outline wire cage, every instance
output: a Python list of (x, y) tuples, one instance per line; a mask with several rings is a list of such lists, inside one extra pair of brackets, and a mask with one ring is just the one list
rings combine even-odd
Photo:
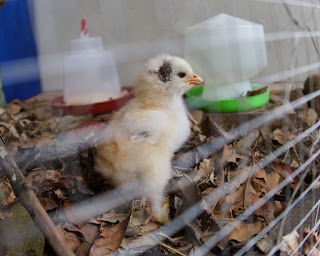
[[(32, 250), (37, 255), (64, 254), (43, 238), (30, 222), (19, 224), (22, 209), (17, 206), (20, 200), (28, 211), (35, 205), (23, 202), (24, 194), (32, 189), (53, 222), (58, 235), (67, 245), (75, 255), (185, 255), (320, 255), (319, 221), (320, 192), (319, 188), (320, 92), (320, 30), (320, 2), (313, 0), (294, 0), (198, 1), (194, 0), (178, 1), (101, 1), (56, 1), (55, 5), (49, 1), (35, 0), (33, 5), (42, 89), (42, 94), (28, 100), (10, 102), (0, 113), (0, 131), (10, 155), (10, 165), (1, 145), (0, 214), (0, 255), (24, 255)], [(147, 59), (159, 53), (165, 53), (184, 57), (184, 41), (186, 29), (220, 13), (224, 13), (263, 25), (268, 65), (250, 81), (268, 89), (270, 99), (267, 104), (254, 110), (232, 113), (210, 112), (189, 106), (189, 118), (191, 125), (191, 136), (172, 159), (172, 176), (165, 190), (167, 210), (171, 221), (164, 226), (152, 221), (144, 222), (146, 214), (137, 185), (113, 187), (94, 171), (95, 149), (99, 142), (99, 136), (110, 120), (112, 113), (79, 116), (65, 115), (59, 110), (52, 111), (47, 100), (62, 93), (49, 91), (63, 89), (63, 57), (68, 49), (68, 41), (78, 36), (77, 26), (83, 15), (87, 15), (89, 32), (102, 36), (105, 47), (113, 52), (118, 69), (120, 81), (123, 86), (133, 85), (137, 74)], [(6, 76), (22, 83), (33, 76), (32, 59), (1, 63), (1, 70), (7, 70)], [(15, 184), (17, 176), (9, 176), (7, 170), (16, 164), (22, 173), (18, 178), (24, 189)], [(40, 222), (35, 214), (32, 218), (45, 235)], [(262, 92), (254, 90), (248, 94), (253, 96)]]

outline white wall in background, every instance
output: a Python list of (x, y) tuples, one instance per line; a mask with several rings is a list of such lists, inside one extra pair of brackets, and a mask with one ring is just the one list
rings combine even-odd
[[(63, 56), (68, 50), (70, 40), (79, 37), (81, 19), (86, 17), (90, 36), (102, 36), (105, 48), (113, 51), (117, 63), (120, 79), (122, 85), (133, 85), (137, 73), (142, 67), (143, 62), (148, 58), (158, 53), (168, 53), (183, 56), (184, 40), (184, 31), (188, 27), (223, 12), (234, 16), (264, 25), (265, 33), (292, 31), (298, 30), (293, 24), (286, 12), (284, 7), (280, 4), (253, 0), (162, 0), (38, 0), (34, 0), (36, 27), (36, 34), (39, 52), (42, 86), (44, 91), (63, 89)], [(267, 42), (268, 60), (268, 67), (259, 76), (274, 74), (289, 68), (292, 57), (293, 38), (284, 40)], [(289, 6), (295, 19), (302, 24), (307, 23), (311, 30), (320, 30), (320, 8)], [(293, 62), (297, 67), (320, 61), (310, 40), (299, 39), (296, 58)], [(306, 75), (302, 75), (299, 79), (303, 80)], [(320, 37), (315, 37), (317, 44)]]

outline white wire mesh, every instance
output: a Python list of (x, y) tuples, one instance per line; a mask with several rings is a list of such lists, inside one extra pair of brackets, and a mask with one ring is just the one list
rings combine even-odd
[[(266, 43), (275, 43), (268, 49), (273, 49), (278, 61), (276, 66), (281, 68), (274, 72), (260, 75), (253, 80), (261, 84), (270, 84), (278, 82), (284, 83), (286, 87), (284, 92), (282, 105), (260, 115), (249, 121), (243, 122), (223, 136), (218, 137), (209, 142), (197, 146), (193, 152), (200, 152), (198, 162), (210, 157), (238, 138), (245, 138), (249, 133), (280, 119), (284, 120), (285, 129), (289, 129), (290, 121), (287, 114), (292, 110), (296, 110), (309, 103), (314, 110), (315, 101), (319, 101), (320, 90), (314, 92), (311, 84), (311, 93), (290, 102), (290, 91), (294, 82), (301, 83), (301, 77), (305, 78), (310, 74), (319, 72), (320, 64), (320, 56), (311, 56), (319, 53), (319, 32), (315, 12), (320, 6), (317, 1), (273, 0), (259, 0), (250, 2), (251, 17), (255, 16), (254, 9), (263, 3), (270, 6), (270, 16), (273, 20), (276, 32), (269, 32), (265, 34)], [(215, 189), (211, 197), (229, 193), (235, 189), (239, 183), (244, 183), (253, 174), (271, 163), (295, 146), (299, 147), (300, 158), (302, 162), (298, 168), (278, 185), (245, 210), (242, 214), (216, 232), (208, 241), (204, 242), (200, 247), (193, 250), (189, 255), (206, 255), (241, 223), (246, 221), (257, 210), (289, 184), (296, 177), (310, 170), (316, 173), (315, 161), (320, 154), (320, 150), (314, 151), (318, 148), (320, 120), (307, 129), (299, 121), (297, 129), (300, 133), (293, 139), (289, 138), (289, 132), (285, 133), (285, 144), (273, 151), (256, 163), (241, 172), (230, 181)], [(133, 187), (116, 188), (95, 200), (95, 207), (88, 209), (88, 200), (73, 204), (69, 209), (78, 213), (78, 220), (84, 220), (99, 215), (118, 207), (138, 197), (137, 188)], [(199, 202), (188, 209), (168, 224), (150, 233), (143, 238), (141, 243), (150, 239), (155, 241), (142, 249), (146, 251), (175, 234), (195, 219), (205, 211)], [(159, 40), (155, 42), (118, 44), (114, 47), (118, 53), (128, 48), (132, 49), (131, 55), (118, 54), (117, 60), (119, 64), (142, 59), (141, 52), (148, 56), (152, 54), (155, 48), (164, 48), (179, 54), (176, 49), (181, 43), (181, 39)], [(249, 239), (234, 255), (243, 255), (247, 253), (267, 234), (274, 229), (277, 225), (298, 203), (302, 203), (308, 193), (311, 193), (318, 184), (320, 176), (312, 176), (313, 180), (307, 188), (301, 187), (300, 194), (272, 221), (257, 235)], [(39, 74), (33, 70), (34, 58), (3, 64), (2, 71), (6, 74), (6, 78), (14, 82), (31, 80)], [(301, 249), (310, 236), (318, 231), (319, 221), (318, 213), (320, 202), (314, 195), (312, 198), (314, 206), (306, 215), (302, 216), (296, 226), (287, 230), (283, 226), (283, 235), (295, 231), (300, 231), (305, 227), (304, 222), (312, 215), (314, 225), (307, 236), (299, 241), (299, 245), (290, 255), (301, 254)], [(41, 71), (50, 76), (54, 76), (59, 66), (59, 54), (42, 56), (50, 65), (44, 65)], [(284, 8), (288, 19), (291, 23), (291, 29), (281, 30), (278, 14), (278, 8)], [(304, 139), (318, 132), (318, 134), (310, 151), (305, 153), (302, 143)], [(279, 239), (267, 255), (274, 255), (286, 241)], [(298, 12), (290, 13), (290, 6), (297, 7), (301, 17), (298, 23), (295, 17)], [(118, 253), (128, 254), (130, 249), (134, 248), (135, 244), (128, 244), (125, 251), (119, 249)], [(179, 158), (173, 161), (173, 167), (177, 166), (182, 162), (186, 163), (187, 159)], [(235, 16), (238, 11), (233, 4), (225, 4)], [(312, 9), (312, 17), (306, 17), (305, 8)], [(313, 251), (318, 249), (319, 239), (308, 255), (312, 255)], [(283, 51), (292, 51), (288, 56)], [(186, 170), (194, 166), (185, 166)], [(288, 193), (288, 202), (292, 194)], [(266, 142), (266, 148), (271, 146)], [(301, 61), (301, 52), (304, 57)]]

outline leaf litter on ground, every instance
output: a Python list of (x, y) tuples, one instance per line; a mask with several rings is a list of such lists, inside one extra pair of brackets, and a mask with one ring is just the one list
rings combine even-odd
[[(16, 101), (8, 104), (6, 109), (0, 109), (0, 131), (11, 153), (33, 187), (43, 206), (51, 215), (60, 232), (77, 255), (105, 255), (134, 245), (137, 252), (152, 243), (141, 239), (161, 226), (155, 222), (143, 223), (147, 216), (146, 209), (135, 206), (130, 208), (132, 213), (128, 215), (128, 207), (118, 208), (84, 221), (77, 221), (77, 212), (68, 211), (67, 215), (63, 213), (64, 207), (70, 207), (74, 203), (90, 198), (112, 188), (109, 184), (93, 171), (94, 157), (94, 148), (97, 138), (107, 123), (111, 115), (91, 116), (72, 116), (54, 115), (44, 99), (24, 102)], [(248, 175), (247, 182), (237, 184), (236, 189), (211, 197), (221, 182), (217, 177), (222, 170), (222, 181), (230, 181), (240, 173), (249, 170), (252, 166), (271, 152), (301, 132), (294, 129), (285, 130), (283, 122), (276, 121), (267, 127), (263, 127), (225, 146), (221, 152), (199, 161), (198, 156), (194, 155), (196, 165), (190, 169), (176, 168), (173, 180), (177, 184), (176, 190), (168, 193), (168, 202), (171, 218), (179, 216), (187, 209), (199, 201), (205, 212), (192, 222), (186, 223), (186, 228), (178, 232), (172, 237), (167, 237), (165, 242), (150, 250), (171, 254), (173, 250), (183, 255), (188, 255), (223, 227), (228, 224), (292, 173), (304, 159), (300, 159), (300, 151), (311, 148), (314, 137), (306, 137), (303, 142), (304, 149), (296, 148), (279, 157), (272, 165), (261, 169), (253, 175)], [(286, 208), (282, 189), (273, 200), (268, 202), (246, 221), (238, 224), (234, 230), (217, 246), (213, 248), (213, 252), (227, 251), (235, 245), (241, 245), (257, 234), (280, 213)], [(203, 111), (195, 110), (189, 116), (192, 126), (192, 133), (187, 143), (176, 153), (176, 157), (218, 136), (212, 130), (210, 116)], [(1, 197), (0, 208), (0, 224), (14, 218), (13, 210), (17, 201), (6, 178), (2, 174), (0, 182)], [(306, 127), (310, 127), (319, 117), (308, 107), (301, 112), (289, 113), (301, 120)], [(280, 103), (276, 97), (273, 103), (269, 103), (267, 109), (271, 109)], [(291, 189), (294, 189), (299, 180), (299, 175), (290, 184)], [(221, 130), (226, 129), (223, 123), (219, 123)], [(319, 238), (314, 234), (311, 243)], [(221, 165), (218, 169), (216, 165), (218, 160)], [(268, 142), (271, 148), (266, 148)], [(46, 256), (51, 254), (46, 250)]]

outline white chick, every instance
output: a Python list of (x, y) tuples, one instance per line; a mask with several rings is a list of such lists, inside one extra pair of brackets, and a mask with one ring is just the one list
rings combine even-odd
[(139, 186), (143, 194), (152, 204), (152, 214), (158, 222), (165, 223), (170, 221), (166, 212), (162, 207), (164, 198), (163, 191), (172, 174), (171, 160), (175, 151), (179, 149), (188, 138), (190, 133), (190, 125), (182, 95), (196, 84), (202, 84), (203, 80), (194, 72), (189, 64), (182, 58), (166, 55), (159, 55), (146, 62), (145, 68), (138, 77), (135, 89), (135, 98), (119, 111), (115, 115), (103, 132), (97, 148), (96, 170), (106, 178), (112, 181), (116, 186), (136, 182)]

